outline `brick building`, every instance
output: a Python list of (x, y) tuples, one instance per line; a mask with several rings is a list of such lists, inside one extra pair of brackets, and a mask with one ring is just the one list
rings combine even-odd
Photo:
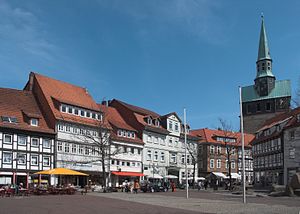
[[(242, 159), (241, 152), (241, 133), (237, 132), (232, 132), (221, 130), (215, 130), (204, 128), (205, 129), (192, 130), (190, 134), (197, 136), (201, 138), (198, 145), (199, 149), (198, 172), (199, 176), (206, 177), (212, 173), (213, 173), (224, 178), (229, 175), (229, 166), (231, 169), (232, 177), (241, 178), (242, 165), (241, 163)], [(254, 139), (254, 135), (250, 134), (244, 134), (245, 144), (245, 172), (246, 181), (250, 183), (253, 179), (252, 156), (251, 146), (250, 142)], [(230, 165), (229, 165), (227, 153), (229, 152), (230, 156)]]

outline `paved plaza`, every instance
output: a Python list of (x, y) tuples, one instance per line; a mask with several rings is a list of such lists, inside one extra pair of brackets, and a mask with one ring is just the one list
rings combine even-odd
[(180, 190), (174, 193), (170, 192), (164, 193), (141, 193), (137, 194), (123, 193), (89, 193), (86, 195), (56, 195), (36, 196), (22, 197), (0, 198), (0, 214), (12, 214), (16, 213), (21, 214), (90, 214), (105, 213), (112, 214), (116, 213), (133, 214), (143, 213), (148, 214), (157, 214), (161, 213), (168, 214), (178, 213), (183, 214), (208, 213), (292, 213), (299, 214), (300, 208), (300, 198), (294, 198), (284, 197), (276, 198), (265, 196), (256, 197), (256, 195), (248, 196), (248, 203), (244, 205), (241, 197), (224, 192), (200, 191), (190, 191), (190, 199), (185, 199), (185, 191)]

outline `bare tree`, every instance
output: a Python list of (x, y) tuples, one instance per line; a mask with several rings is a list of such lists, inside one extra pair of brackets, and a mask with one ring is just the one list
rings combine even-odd
[[(101, 106), (100, 112), (102, 113), (98, 117), (97, 126), (95, 130), (96, 131), (88, 130), (76, 137), (91, 148), (90, 152), (97, 154), (97, 158), (91, 160), (76, 162), (82, 164), (97, 162), (101, 162), (102, 176), (102, 182), (105, 192), (107, 189), (109, 181), (110, 183), (110, 162), (111, 158), (120, 152), (119, 148), (112, 149), (111, 132), (112, 131), (107, 119), (107, 106)], [(109, 173), (109, 176), (107, 180), (107, 172)]]
[(238, 132), (234, 132), (231, 124), (226, 121), (225, 119), (219, 118), (220, 127), (219, 130), (221, 130), (223, 133), (223, 141), (225, 145), (226, 153), (227, 154), (223, 154), (225, 157), (227, 161), (228, 165), (228, 170), (229, 180), (230, 190), (232, 187), (232, 174), (231, 176), (232, 168), (231, 164), (232, 158), (232, 156), (235, 152), (235, 147), (237, 147), (238, 138), (237, 133)]

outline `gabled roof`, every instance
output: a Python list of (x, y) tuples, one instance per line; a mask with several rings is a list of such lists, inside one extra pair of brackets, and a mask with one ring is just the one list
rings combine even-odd
[(37, 83), (41, 89), (49, 105), (54, 116), (58, 120), (63, 120), (71, 122), (84, 124), (87, 125), (91, 125), (95, 126), (99, 125), (99, 121), (93, 120), (95, 119), (85, 118), (61, 112), (58, 107), (55, 103), (57, 101), (60, 103), (68, 104), (76, 106), (82, 108), (98, 112), (100, 112), (99, 107), (90, 95), (85, 88), (70, 84), (65, 82), (41, 75), (42, 74), (34, 73), (33, 72), (29, 75), (33, 75)]
[(119, 100), (115, 100), (117, 99), (114, 100), (120, 103), (133, 112), (146, 116), (148, 116), (148, 115), (153, 117), (154, 118), (160, 117), (160, 115), (152, 111), (148, 110), (147, 109), (132, 105)]
[(137, 130), (135, 129), (125, 122), (125, 121), (116, 109), (112, 107), (107, 107), (100, 104), (98, 104), (100, 110), (101, 109), (105, 111), (106, 120), (107, 119), (109, 123), (110, 123), (117, 128), (121, 129), (125, 129), (125, 130), (137, 132)]
[[(49, 127), (44, 118), (43, 115), (38, 106), (38, 104), (32, 92), (19, 90), (14, 89), (0, 88), (0, 116), (4, 116), (15, 117), (17, 118), (17, 123), (13, 123), (3, 122), (0, 117), (0, 127), (7, 128), (17, 129), (22, 130), (35, 132), (44, 133), (55, 134), (54, 130)], [(39, 125), (36, 127), (29, 124), (30, 118), (37, 118), (39, 121)]]
[[(191, 134), (195, 136), (197, 136), (201, 138), (199, 142), (202, 143), (207, 143), (222, 144), (226, 144), (223, 142), (217, 141), (216, 137), (220, 137), (233, 138), (237, 139), (237, 143), (227, 143), (229, 144), (239, 146), (241, 146), (241, 133), (239, 132), (233, 132), (221, 130), (216, 130), (204, 128), (204, 129), (191, 130)], [(255, 136), (251, 134), (244, 133), (244, 140), (245, 146), (251, 146), (251, 143)]]
[(297, 115), (299, 115), (300, 113), (300, 107), (298, 107), (286, 113), (281, 114), (267, 120), (258, 131), (258, 132), (261, 131), (268, 129), (281, 123), (288, 122), (284, 128), (286, 128), (293, 125), (297, 120)]
[(246, 86), (242, 88), (242, 102), (250, 102), (254, 101), (270, 99), (274, 98), (287, 97), (291, 97), (291, 89), (290, 80), (281, 80), (279, 81), (275, 81), (275, 86), (273, 90), (266, 96), (259, 96), (259, 95), (255, 89), (255, 87), (254, 85)]
[(178, 116), (176, 112), (173, 112), (169, 113), (160, 117), (163, 119), (165, 119), (173, 115), (176, 117), (177, 117), (177, 118), (181, 123), (181, 120), (179, 116)]

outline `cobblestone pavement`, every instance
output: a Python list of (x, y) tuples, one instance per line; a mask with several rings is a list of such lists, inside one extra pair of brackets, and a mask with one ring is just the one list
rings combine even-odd
[(142, 214), (197, 214), (197, 212), (186, 210), (177, 209), (165, 207), (156, 206), (147, 204), (136, 203), (127, 201), (108, 198), (104, 197), (97, 197), (89, 195), (48, 195), (44, 196), (15, 197), (4, 198), (0, 197), (0, 214)]
[[(133, 201), (144, 204), (148, 204), (181, 209), (199, 212), (210, 213), (278, 213), (282, 214), (284, 213), (293, 214), (291, 213), (299, 214), (300, 210), (300, 202), (299, 198), (279, 198), (261, 197), (249, 196), (248, 199), (249, 203), (243, 205), (241, 196), (229, 197), (231, 195), (209, 192), (198, 193), (195, 191), (190, 191), (190, 198), (186, 200), (184, 191), (179, 191), (174, 193), (170, 192), (166, 193), (138, 193), (140, 194), (114, 193), (107, 194), (99, 193), (89, 193), (92, 195), (108, 198), (118, 199), (128, 201)], [(281, 201), (281, 203), (277, 202)]]

